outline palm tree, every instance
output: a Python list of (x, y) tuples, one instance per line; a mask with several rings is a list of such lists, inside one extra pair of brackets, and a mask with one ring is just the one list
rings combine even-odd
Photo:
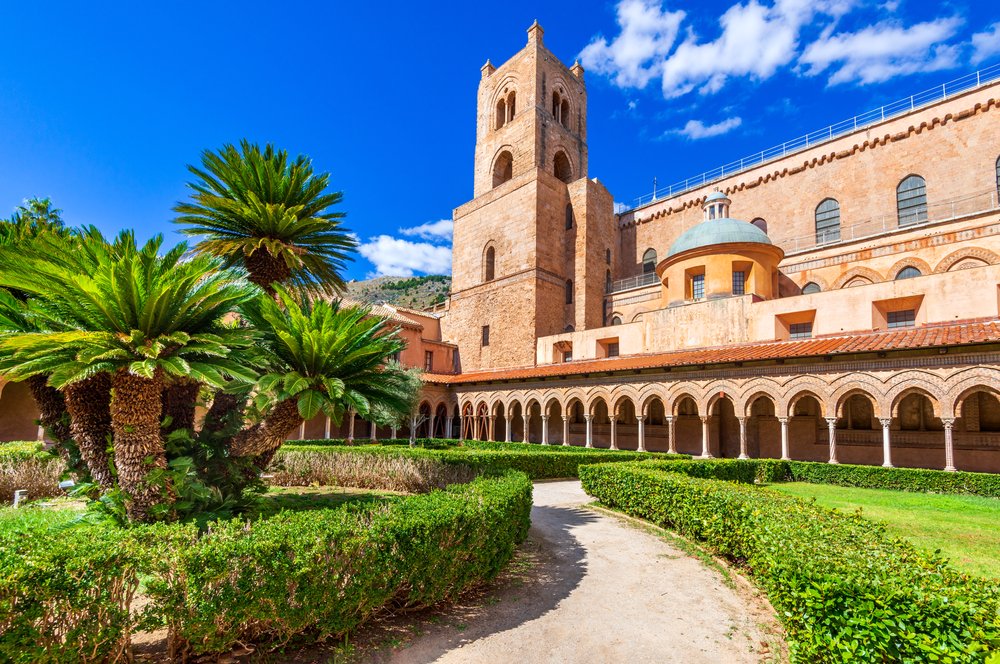
[(168, 513), (171, 491), (163, 474), (166, 458), (161, 437), (162, 393), (165, 382), (175, 377), (221, 387), (229, 376), (252, 382), (258, 374), (230, 355), (233, 350), (251, 347), (254, 334), (246, 328), (225, 325), (222, 318), (255, 293), (253, 287), (234, 278), (211, 256), (199, 256), (182, 261), (187, 248), (183, 243), (159, 256), (162, 238), (156, 237), (139, 249), (131, 232), (124, 232), (111, 244), (93, 230), (78, 241), (48, 235), (16, 257), (0, 253), (0, 285), (31, 294), (30, 316), (41, 331), (10, 334), (0, 340), (0, 368), (17, 380), (47, 373), (50, 386), (60, 390), (106, 373), (110, 378), (111, 397), (109, 405), (114, 461), (118, 484), (127, 496), (126, 508), (131, 521), (149, 521)]
[(293, 298), (286, 289), (277, 288), (276, 299), (265, 296), (250, 301), (243, 306), (243, 314), (262, 334), (261, 363), (264, 373), (255, 386), (255, 408), (263, 415), (257, 424), (240, 432), (234, 439), (230, 452), (235, 456), (253, 456), (268, 459), (300, 424), (322, 412), (338, 422), (348, 408), (365, 418), (377, 407), (379, 413), (409, 413), (419, 387), (399, 365), (387, 360), (404, 347), (398, 331), (363, 307), (343, 306), (337, 302)]
[(195, 250), (222, 258), (228, 266), (241, 266), (247, 271), (249, 280), (271, 294), (276, 283), (333, 294), (343, 289), (342, 271), (356, 245), (355, 238), (341, 226), (342, 213), (329, 210), (342, 201), (342, 192), (328, 192), (329, 173), (315, 174), (308, 158), (301, 155), (290, 161), (286, 152), (267, 144), (264, 149), (243, 140), (239, 148), (227, 144), (218, 152), (204, 151), (200, 167), (187, 167), (197, 179), (187, 185), (194, 191), (191, 202), (178, 203), (174, 209), (179, 215), (174, 221), (185, 226), (181, 233), (204, 238), (195, 245)]

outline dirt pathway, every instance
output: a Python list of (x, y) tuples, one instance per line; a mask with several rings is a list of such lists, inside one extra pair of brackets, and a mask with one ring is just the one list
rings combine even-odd
[(531, 569), (525, 584), (506, 584), (457, 623), (451, 620), (429, 626), (404, 644), (376, 657), (376, 661), (409, 664), (437, 661), (445, 663), (624, 662), (764, 662), (779, 659), (780, 641), (770, 607), (739, 578), (731, 578), (650, 532), (617, 517), (582, 507), (591, 500), (575, 480), (535, 484), (531, 534), (525, 544)]

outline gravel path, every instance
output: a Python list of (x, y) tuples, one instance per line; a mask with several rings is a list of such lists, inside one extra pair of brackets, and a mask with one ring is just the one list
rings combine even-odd
[(531, 565), (530, 583), (501, 588), (496, 597), (459, 627), (442, 624), (424, 632), (383, 660), (403, 664), (438, 661), (444, 663), (631, 662), (764, 662), (782, 659), (779, 631), (769, 606), (739, 576), (727, 581), (722, 573), (668, 543), (661, 537), (627, 521), (582, 506), (591, 501), (575, 480), (535, 484), (531, 534), (525, 545)]

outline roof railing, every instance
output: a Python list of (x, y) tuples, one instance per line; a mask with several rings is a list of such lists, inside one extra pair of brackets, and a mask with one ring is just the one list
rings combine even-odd
[(670, 185), (656, 188), (652, 193), (636, 197), (633, 205), (620, 209), (621, 213), (704, 186), (799, 151), (910, 112), (1000, 79), (1000, 62), (924, 91), (791, 140)]
[(659, 279), (655, 271), (613, 281), (610, 289), (606, 294), (611, 294), (659, 283)]

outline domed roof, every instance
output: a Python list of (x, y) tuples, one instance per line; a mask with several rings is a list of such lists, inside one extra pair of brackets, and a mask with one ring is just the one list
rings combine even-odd
[(721, 218), (702, 222), (683, 233), (671, 246), (668, 252), (668, 257), (693, 249), (714, 245), (732, 243), (755, 243), (771, 245), (772, 243), (766, 233), (756, 226), (748, 222), (729, 218)]
[(716, 190), (709, 194), (706, 199), (705, 203), (713, 202), (719, 200), (729, 200), (727, 196), (720, 191)]

